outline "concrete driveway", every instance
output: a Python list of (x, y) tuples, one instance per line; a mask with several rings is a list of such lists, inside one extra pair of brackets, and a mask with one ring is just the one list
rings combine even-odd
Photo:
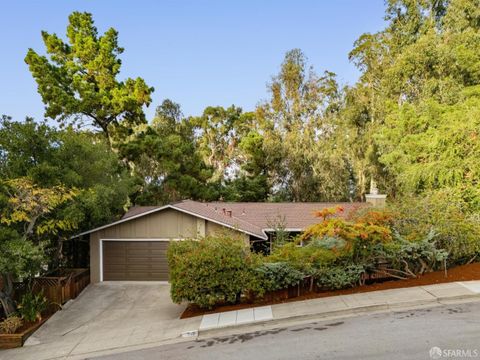
[(94, 352), (159, 342), (179, 337), (185, 331), (198, 329), (200, 318), (182, 320), (178, 319), (185, 306), (173, 304), (169, 295), (169, 285), (153, 282), (105, 282), (89, 285), (81, 295), (52, 317), (35, 333), (28, 340), (23, 348), (0, 351), (0, 359), (20, 359), (24, 360), (35, 359), (46, 359), (88, 356)]

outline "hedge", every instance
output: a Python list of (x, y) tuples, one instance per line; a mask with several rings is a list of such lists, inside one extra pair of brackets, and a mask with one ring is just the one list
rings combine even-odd
[(234, 303), (239, 301), (241, 296), (251, 290), (258, 289), (258, 277), (255, 272), (255, 268), (259, 265), (258, 256), (252, 254), (241, 239), (233, 236), (224, 235), (216, 237), (211, 236), (198, 240), (188, 240), (172, 242), (168, 249), (168, 259), (170, 270), (171, 296), (172, 300), (177, 303), (188, 301), (204, 308), (209, 308), (218, 303)]

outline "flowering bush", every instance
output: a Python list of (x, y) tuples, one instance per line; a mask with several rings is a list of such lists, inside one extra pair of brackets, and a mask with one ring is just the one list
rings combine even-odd
[(371, 222), (367, 217), (362, 221), (353, 222), (337, 217), (330, 217), (343, 209), (337, 207), (336, 211), (330, 210), (317, 213), (323, 220), (319, 223), (311, 226), (306, 229), (299, 239), (302, 242), (321, 241), (325, 242), (329, 238), (333, 238), (343, 242), (343, 248), (334, 247), (330, 250), (337, 254), (342, 255), (338, 250), (343, 250), (343, 256), (348, 255), (353, 263), (360, 263), (362, 264), (372, 262), (375, 257), (377, 249), (385, 243), (392, 241), (392, 231), (388, 227), (376, 222), (374, 217)]

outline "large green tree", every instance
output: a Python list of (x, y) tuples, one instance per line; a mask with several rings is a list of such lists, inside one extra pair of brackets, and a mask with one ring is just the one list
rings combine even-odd
[(6, 315), (12, 313), (14, 309), (12, 298), (13, 290), (12, 284), (14, 280), (29, 280), (38, 273), (42, 271), (42, 266), (48, 263), (45, 251), (45, 237), (54, 236), (60, 231), (73, 229), (76, 225), (73, 221), (52, 216), (52, 212), (72, 200), (76, 194), (76, 190), (58, 186), (50, 188), (43, 188), (36, 185), (28, 178), (17, 178), (9, 180), (3, 180), (0, 184), (0, 274), (2, 275), (4, 287), (0, 291), (0, 302)]
[[(419, 193), (432, 187), (436, 188), (451, 186), (451, 181), (445, 181), (452, 169), (447, 166), (447, 162), (437, 161), (430, 169), (425, 157), (449, 158), (449, 153), (462, 151), (454, 148), (468, 146), (467, 141), (456, 145), (447, 140), (450, 132), (446, 126), (438, 124), (441, 117), (453, 127), (456, 122), (452, 113), (460, 105), (466, 121), (474, 127), (473, 119), (465, 105), (466, 87), (479, 84), (480, 48), (480, 24), (479, 1), (449, 0), (388, 0), (386, 11), (387, 28), (375, 34), (364, 34), (359, 38), (350, 54), (350, 59), (361, 69), (361, 76), (357, 84), (347, 90), (347, 102), (343, 111), (343, 117), (352, 130), (356, 141), (352, 143), (358, 167), (356, 171), (359, 177), (376, 179), (382, 189), (393, 195)], [(433, 148), (435, 139), (444, 139), (449, 146)], [(426, 131), (431, 138), (423, 138), (417, 131)], [(420, 161), (414, 157), (423, 151)], [(420, 130), (412, 124), (422, 124)], [(413, 166), (423, 162), (415, 171)], [(433, 146), (427, 152), (425, 145)], [(425, 172), (421, 177), (417, 171)], [(471, 154), (464, 154), (469, 160)], [(413, 167), (405, 167), (408, 162)]]
[(205, 163), (209, 166), (215, 169), (212, 181), (220, 181), (230, 174), (227, 173), (232, 170), (232, 166), (238, 165), (235, 163), (238, 155), (239, 145), (240, 141), (252, 126), (253, 118), (251, 114), (243, 113), (241, 108), (233, 106), (228, 108), (224, 108), (220, 106), (214, 107), (207, 107), (203, 112), (202, 116), (194, 117), (190, 119), (191, 123), (195, 126), (195, 135), (199, 150)]
[[(265, 201), (269, 199), (272, 194), (272, 184), (270, 180), (272, 165), (270, 159), (265, 150), (264, 143), (264, 138), (258, 130), (251, 129), (249, 133), (242, 137), (238, 146), (235, 159), (236, 169), (234, 177), (226, 181), (222, 194), (222, 198), (228, 201)], [(253, 117), (253, 114), (248, 115)]]
[(80, 192), (63, 214), (57, 213), (58, 216), (74, 218), (80, 230), (87, 229), (112, 220), (121, 214), (129, 202), (129, 197), (136, 189), (135, 178), (131, 176), (126, 166), (119, 161), (116, 153), (111, 150), (107, 141), (103, 136), (87, 131), (79, 131), (69, 127), (60, 130), (53, 127), (44, 122), (38, 123), (29, 117), (23, 122), (14, 121), (5, 115), (0, 122), (0, 169), (3, 179), (14, 179), (24, 177), (28, 177), (36, 184), (44, 188), (51, 188), (55, 186), (64, 186), (70, 189), (75, 188)]
[(212, 169), (203, 160), (196, 143), (194, 132), (194, 126), (191, 121), (183, 116), (179, 105), (169, 100), (165, 100), (157, 109), (155, 117), (151, 123), (140, 128), (121, 145), (119, 154), (129, 163), (135, 175), (140, 178), (142, 186), (136, 197), (135, 202), (139, 204), (161, 204), (188, 198), (201, 200), (215, 198), (215, 188), (207, 182), (212, 177)]
[(58, 120), (61, 124), (84, 123), (99, 128), (108, 136), (115, 134), (123, 136), (134, 125), (145, 123), (144, 106), (150, 105), (153, 88), (148, 86), (142, 78), (119, 80), (121, 61), (118, 56), (124, 51), (118, 44), (118, 32), (112, 27), (100, 36), (90, 13), (73, 12), (69, 17), (66, 42), (56, 35), (43, 31), (42, 36), (48, 57), (41, 55), (32, 49), (28, 50), (25, 60), (38, 86), (38, 90), (45, 105), (45, 116)]
[(460, 191), (473, 210), (480, 211), (480, 191), (478, 187), (480, 179), (480, 86), (466, 87), (461, 94), (462, 99), (454, 104), (443, 104), (433, 100), (425, 101), (419, 104), (405, 104), (391, 112), (387, 117), (381, 131), (375, 135), (382, 154), (380, 159), (396, 177), (397, 185), (402, 192), (408, 194), (417, 194), (445, 188), (454, 188)]
[(320, 77), (312, 69), (307, 67), (305, 56), (298, 48), (287, 52), (278, 75), (274, 77), (269, 87), (271, 99), (258, 107), (256, 113), (262, 128), (263, 142), (266, 153), (270, 158), (273, 165), (272, 182), (278, 199), (301, 201), (314, 201), (341, 200), (349, 198), (351, 171), (341, 148), (342, 142), (335, 140), (338, 128), (338, 112), (342, 99), (334, 73), (326, 72)]

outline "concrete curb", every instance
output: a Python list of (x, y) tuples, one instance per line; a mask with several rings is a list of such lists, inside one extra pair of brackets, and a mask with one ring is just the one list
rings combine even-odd
[(389, 303), (362, 306), (341, 310), (337, 310), (326, 312), (305, 314), (254, 322), (231, 326), (226, 326), (203, 330), (199, 330), (198, 334), (198, 338), (205, 338), (224, 335), (227, 333), (232, 334), (232, 331), (238, 330), (240, 332), (253, 327), (264, 327), (269, 325), (282, 326), (288, 324), (288, 326), (302, 323), (350, 317), (360, 315), (364, 315), (389, 312), (411, 310), (419, 308), (433, 307), (443, 305), (446, 303), (457, 303), (475, 301), (480, 301), (480, 294), (472, 294), (470, 295), (461, 295), (449, 297), (440, 297), (430, 300), (418, 300), (387, 304)]
[(468, 295), (462, 295), (446, 297), (438, 297), (437, 300), (439, 302), (443, 302), (450, 301), (454, 302), (460, 300), (479, 299), (480, 299), (480, 294), (470, 294)]
[(97, 357), (116, 354), (121, 353), (132, 351), (152, 348), (165, 345), (168, 345), (195, 340), (195, 338), (184, 338), (180, 336), (175, 337), (161, 340), (142, 343), (131, 345), (122, 346), (88, 352), (77, 353), (73, 354), (63, 355), (56, 357), (49, 358), (48, 360), (58, 360), (62, 359), (75, 360), (93, 359)]

